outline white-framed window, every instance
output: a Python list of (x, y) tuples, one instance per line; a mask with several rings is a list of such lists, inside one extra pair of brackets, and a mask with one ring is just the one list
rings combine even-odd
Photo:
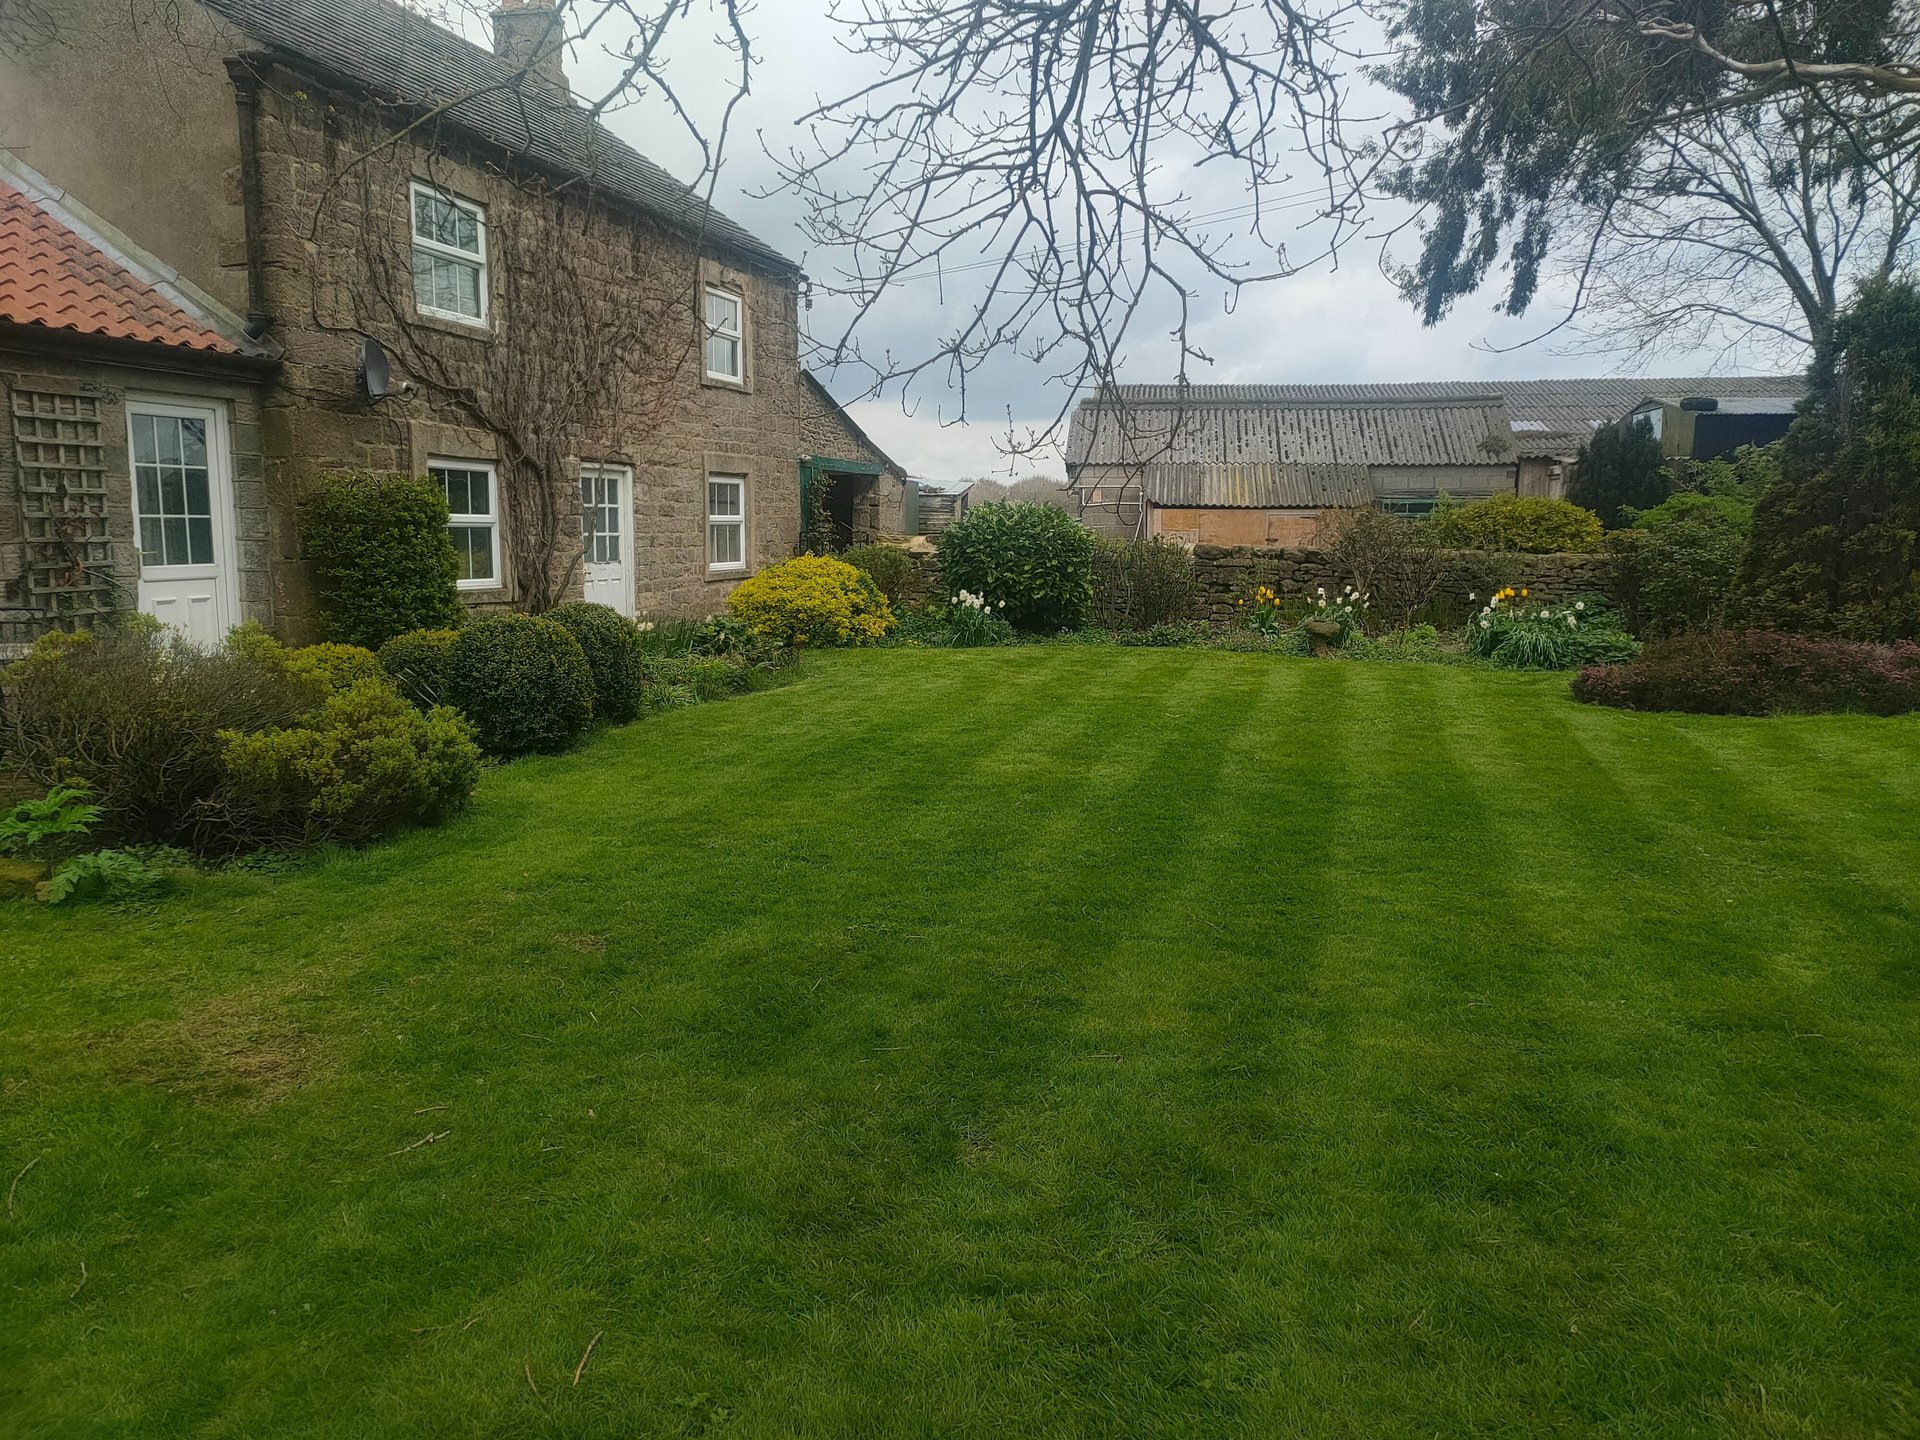
[(463, 589), (495, 589), (501, 584), (500, 537), (497, 475), (494, 463), (485, 460), (431, 459), (428, 464), (429, 474), (440, 482), (448, 500), (450, 532), (458, 560), (457, 587)]
[(708, 561), (710, 569), (716, 571), (744, 570), (746, 566), (745, 478), (737, 476), (709, 475), (707, 479), (708, 509)]
[(421, 313), (472, 324), (486, 324), (488, 309), (488, 290), (485, 211), (482, 206), (420, 182), (411, 185), (412, 251), (416, 306)]
[(610, 467), (586, 466), (581, 469), (583, 551), (586, 565), (618, 565), (622, 560), (623, 507), (621, 501), (621, 488), (626, 472)]
[(710, 379), (744, 382), (744, 333), (743, 300), (737, 292), (709, 285), (704, 292), (705, 329), (705, 374)]

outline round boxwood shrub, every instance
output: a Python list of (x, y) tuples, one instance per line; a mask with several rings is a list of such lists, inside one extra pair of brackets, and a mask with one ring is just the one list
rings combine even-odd
[(376, 656), (381, 667), (401, 694), (419, 709), (425, 710), (448, 701), (447, 677), (451, 651), (459, 636), (455, 629), (422, 629), (396, 636), (382, 645)]
[(593, 677), (581, 645), (566, 628), (544, 617), (511, 614), (478, 619), (462, 628), (450, 650), (446, 670), (447, 698), (473, 723), (483, 750), (500, 756), (565, 750), (581, 736), (592, 720)]
[(641, 634), (635, 625), (609, 606), (580, 600), (561, 605), (549, 611), (545, 617), (566, 628), (582, 646), (592, 675), (595, 715), (615, 723), (631, 720), (640, 710), (643, 684)]
[(326, 476), (300, 508), (301, 541), (313, 575), (321, 615), (331, 639), (375, 650), (393, 636), (417, 629), (457, 625), (462, 613), (456, 594), (457, 560), (448, 529), (449, 510), (440, 487), (432, 479), (388, 473), (345, 473)]
[(784, 645), (817, 647), (871, 642), (890, 632), (895, 624), (891, 609), (871, 576), (840, 560), (808, 554), (770, 567), (742, 582), (729, 597), (728, 610), (753, 633)]
[(1456, 549), (1534, 553), (1590, 553), (1602, 549), (1603, 529), (1598, 515), (1564, 500), (1505, 493), (1464, 505), (1446, 505), (1436, 508), (1427, 524), (1434, 543)]
[(1040, 634), (1081, 627), (1092, 599), (1094, 533), (1056, 506), (1031, 502), (1001, 502), (977, 508), (943, 532), (938, 544), (942, 583), (950, 599), (963, 591), (982, 597), (1018, 630)]

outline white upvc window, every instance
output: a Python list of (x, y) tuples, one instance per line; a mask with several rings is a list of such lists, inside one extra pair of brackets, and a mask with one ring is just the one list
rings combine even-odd
[(705, 329), (705, 371), (707, 378), (735, 382), (744, 382), (744, 315), (742, 297), (736, 292), (708, 285), (704, 293)]
[(484, 326), (488, 312), (488, 289), (485, 208), (424, 183), (416, 182), (411, 186), (412, 254), (416, 307), (422, 314)]
[(745, 478), (737, 476), (709, 475), (707, 479), (708, 507), (708, 564), (712, 571), (740, 571), (746, 568)]
[(493, 462), (476, 460), (432, 459), (428, 465), (429, 474), (441, 483), (449, 504), (449, 528), (458, 560), (457, 585), (459, 589), (492, 589), (501, 586), (500, 532), (497, 475)]

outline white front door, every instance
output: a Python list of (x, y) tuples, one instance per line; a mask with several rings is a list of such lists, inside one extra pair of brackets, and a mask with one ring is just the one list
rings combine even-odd
[(635, 611), (635, 583), (632, 565), (632, 473), (623, 466), (587, 466), (581, 472), (583, 545), (585, 554), (584, 599), (605, 605), (630, 618)]
[(232, 478), (225, 409), (216, 403), (157, 398), (128, 400), (129, 442), (136, 532), (140, 553), (139, 608), (175, 628), (198, 645), (216, 645), (236, 621), (238, 610), (233, 545)]

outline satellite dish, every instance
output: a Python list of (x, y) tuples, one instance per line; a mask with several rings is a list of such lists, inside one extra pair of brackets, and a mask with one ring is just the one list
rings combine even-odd
[(389, 361), (385, 350), (377, 340), (367, 336), (362, 343), (358, 374), (361, 388), (370, 401), (379, 401), (391, 393), (391, 381)]

